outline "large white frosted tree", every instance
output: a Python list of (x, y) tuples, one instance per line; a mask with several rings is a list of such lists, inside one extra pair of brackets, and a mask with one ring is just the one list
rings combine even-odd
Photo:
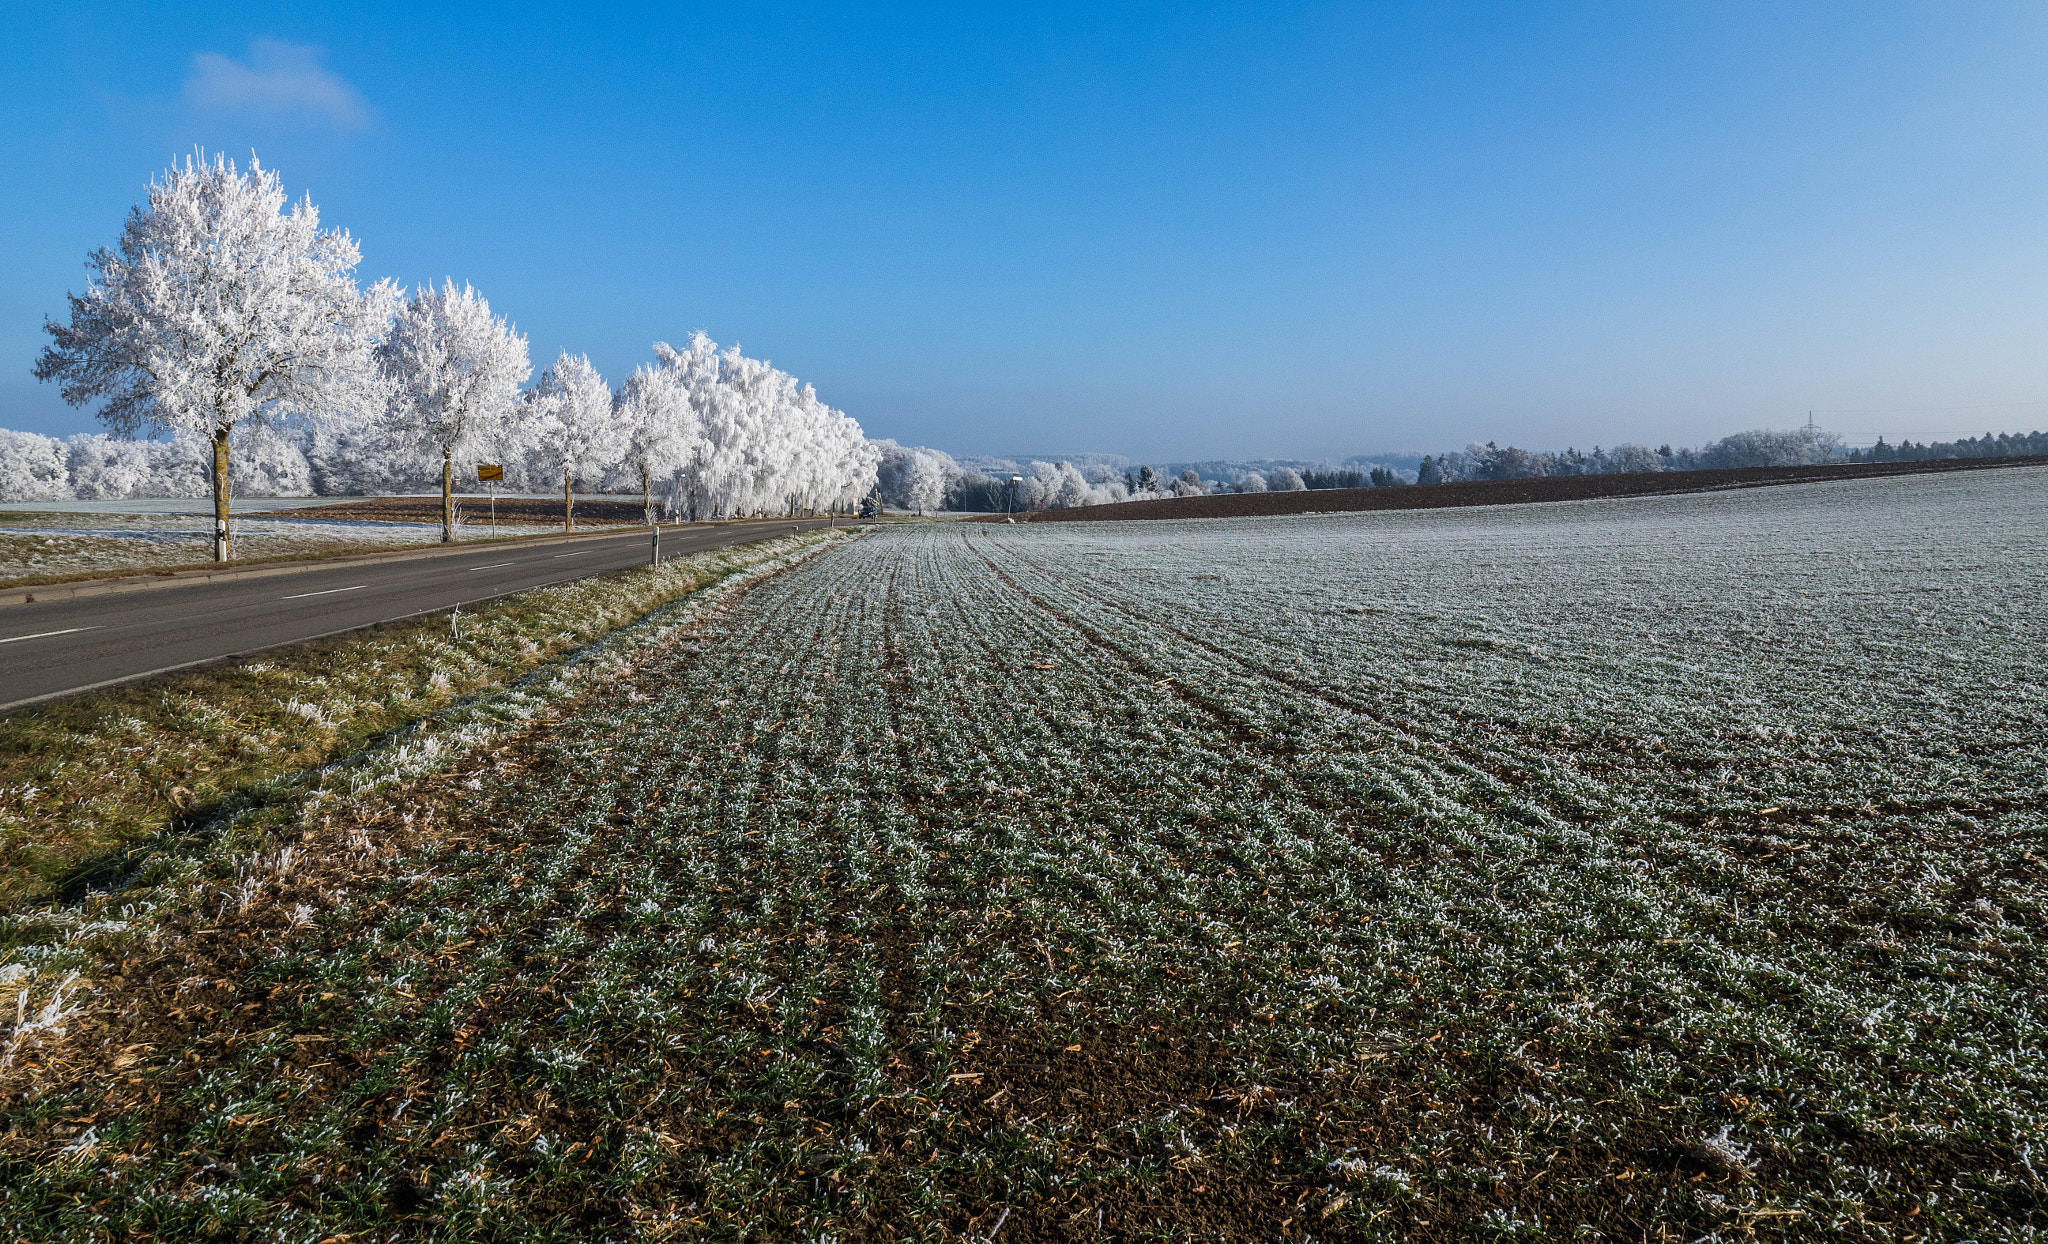
[(573, 531), (573, 483), (578, 476), (596, 478), (622, 459), (628, 448), (627, 428), (615, 413), (613, 393), (585, 355), (571, 355), (564, 351), (528, 394), (525, 433), (542, 467), (560, 475), (563, 482), (565, 531)]
[(943, 503), (948, 484), (962, 473), (956, 461), (941, 451), (920, 447), (904, 447), (891, 440), (882, 440), (875, 443), (881, 454), (878, 483), (884, 500), (901, 508), (919, 511), (938, 510)]
[(857, 422), (819, 400), (813, 389), (764, 361), (748, 358), (736, 347), (722, 351), (700, 331), (681, 350), (656, 342), (662, 372), (672, 377), (687, 400), (702, 438), (687, 465), (689, 509), (715, 515), (798, 513), (850, 505), (874, 485), (881, 449), (865, 440)]
[(638, 472), (649, 522), (654, 520), (652, 485), (655, 478), (667, 479), (690, 467), (705, 442), (687, 394), (683, 377), (667, 367), (640, 366), (617, 394), (615, 412), (626, 437), (626, 466)]
[(404, 447), (434, 451), (440, 459), (444, 543), (456, 540), (453, 476), (456, 456), (471, 454), (500, 427), (520, 401), (520, 388), (532, 374), (526, 342), (503, 318), (493, 316), (486, 300), (467, 284), (459, 290), (448, 279), (440, 289), (425, 285), (401, 305), (376, 356), (390, 399), (389, 427), (394, 440)]
[(91, 278), (84, 294), (69, 295), (70, 323), (44, 322), (51, 339), (34, 367), (38, 379), (60, 382), (65, 399), (76, 406), (103, 398), (99, 418), (118, 433), (181, 431), (207, 437), (212, 446), (216, 561), (229, 559), (230, 445), (237, 428), (381, 406), (380, 386), (370, 357), (396, 295), (387, 282), (362, 292), (354, 277), (360, 249), (344, 230), (322, 230), (310, 197), (289, 204), (277, 175), (252, 159), (246, 174), (225, 158), (200, 155), (168, 170), (150, 184), (147, 205), (132, 209), (116, 250), (96, 250), (87, 258)]

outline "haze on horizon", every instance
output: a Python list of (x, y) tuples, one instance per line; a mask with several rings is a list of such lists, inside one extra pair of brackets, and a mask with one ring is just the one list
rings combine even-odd
[(1539, 448), (1631, 441), (1688, 443), (1814, 417), (1856, 443), (2048, 427), (2048, 75), (2048, 9), (2023, 5), (1336, 6), (979, 7), (948, 13), (769, 6), (655, 17), (528, 7), (77, 5), (15, 15), (0, 61), (0, 150), (10, 171), (0, 190), (0, 426), (58, 434), (100, 427), (28, 375), (43, 333), (156, 172), (197, 146), (261, 160), (363, 242), (365, 278), (471, 281), (529, 336), (534, 359), (585, 350), (613, 382), (699, 326), (809, 381), (873, 435), (965, 454), (1089, 450), (1141, 459), (1322, 458), (1499, 440)]

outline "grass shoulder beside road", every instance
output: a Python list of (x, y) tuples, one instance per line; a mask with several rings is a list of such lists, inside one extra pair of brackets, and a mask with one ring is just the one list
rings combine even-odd
[(295, 774), (334, 760), (468, 697), (511, 683), (666, 605), (845, 536), (843, 529), (690, 555), (651, 570), (634, 570), (511, 596), (455, 617), (440, 613), (301, 645), (244, 662), (165, 678), (18, 713), (0, 721), (0, 912), (57, 896), (136, 868), (164, 842), (219, 819), (237, 804), (261, 804)]

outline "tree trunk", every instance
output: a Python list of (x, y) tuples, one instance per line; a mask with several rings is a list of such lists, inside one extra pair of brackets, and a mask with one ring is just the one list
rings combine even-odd
[(230, 500), (229, 436), (228, 430), (218, 430), (213, 437), (213, 488), (215, 513), (214, 558), (215, 562), (227, 562), (231, 557), (229, 520)]
[(454, 502), (452, 492), (452, 454), (444, 450), (444, 460), (441, 474), (443, 509), (443, 543), (452, 543), (456, 540)]
[(565, 533), (573, 532), (573, 472), (565, 471), (564, 493), (565, 503)]
[(646, 516), (650, 525), (654, 525), (654, 509), (651, 497), (651, 470), (643, 464), (643, 500)]

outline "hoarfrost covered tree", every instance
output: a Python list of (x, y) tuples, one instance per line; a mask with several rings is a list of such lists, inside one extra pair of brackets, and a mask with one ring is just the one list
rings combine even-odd
[(1128, 493), (1120, 476), (1107, 467), (1091, 467), (1098, 475), (1094, 479), (1068, 462), (1049, 463), (1034, 461), (1029, 464), (1019, 488), (1018, 503), (1029, 509), (1067, 508), (1112, 503), (1128, 499)]
[(62, 441), (37, 434), (0, 429), (0, 499), (17, 501), (67, 500), (73, 497), (65, 446)]
[(449, 278), (440, 289), (423, 286), (401, 305), (375, 357), (389, 392), (389, 432), (400, 449), (430, 450), (438, 456), (442, 497), (443, 543), (457, 539), (453, 490), (455, 457), (474, 453), (498, 429), (520, 401), (520, 388), (531, 374), (526, 341), (501, 317), (493, 316), (486, 300), (467, 284), (458, 291)]
[(626, 428), (616, 416), (612, 392), (586, 356), (563, 353), (528, 394), (525, 433), (542, 469), (562, 478), (565, 532), (573, 531), (573, 485), (578, 476), (598, 478), (625, 455), (629, 443)]
[(1273, 491), (1300, 491), (1306, 489), (1306, 485), (1299, 471), (1291, 467), (1282, 466), (1273, 469), (1268, 475), (1266, 481), (1268, 488)]
[(684, 377), (664, 366), (652, 367), (642, 364), (621, 388), (616, 400), (616, 414), (626, 433), (625, 467), (637, 473), (649, 523), (655, 519), (652, 487), (654, 479), (669, 479), (693, 464), (703, 443), (701, 430), (690, 403)]
[(674, 392), (685, 402), (693, 436), (691, 453), (674, 474), (676, 496), (690, 521), (697, 521), (700, 506), (708, 501), (703, 483), (715, 450), (710, 426), (719, 402), (719, 352), (716, 344), (702, 330), (694, 332), (680, 351), (663, 341), (653, 343), (659, 366)]
[(241, 481), (241, 490), (245, 496), (305, 496), (313, 491), (313, 480), (310, 465), (296, 438), (283, 429), (258, 424), (236, 441), (232, 449), (229, 475), (231, 479)]
[(100, 418), (118, 433), (167, 430), (201, 434), (211, 443), (217, 561), (229, 559), (230, 445), (237, 428), (380, 404), (370, 353), (395, 295), (386, 282), (364, 293), (353, 278), (360, 250), (344, 230), (323, 230), (309, 196), (289, 205), (277, 175), (252, 159), (246, 175), (219, 155), (208, 162), (202, 153), (167, 171), (150, 184), (147, 206), (132, 209), (116, 250), (99, 249), (87, 257), (91, 279), (83, 295), (70, 295), (70, 323), (44, 322), (52, 339), (34, 367), (38, 379), (61, 382), (65, 399), (76, 406), (104, 398)]
[(1820, 429), (1799, 428), (1785, 431), (1759, 429), (1734, 434), (1694, 452), (1688, 465), (1706, 468), (1742, 468), (1815, 464), (1829, 461), (1840, 454), (1841, 439), (1838, 434)]
[[(136, 497), (202, 497), (208, 493), (210, 447), (202, 438), (186, 435), (160, 441), (139, 441), (98, 433), (74, 435), (66, 444), (73, 492), (80, 500), (117, 499)], [(231, 465), (231, 478), (244, 478), (239, 461)], [(238, 457), (247, 444), (237, 446)]]
[(890, 439), (876, 442), (881, 451), (878, 481), (884, 500), (899, 508), (921, 512), (939, 509), (944, 502), (949, 486), (962, 472), (956, 461), (943, 452), (921, 447), (903, 447)]
[(1664, 470), (1668, 460), (1649, 447), (1639, 444), (1626, 442), (1615, 446), (1604, 454), (1604, 472), (1609, 473), (1629, 473), (1652, 472)]
[(1240, 493), (1262, 493), (1268, 491), (1268, 486), (1266, 478), (1256, 471), (1247, 471), (1238, 478), (1234, 485), (1235, 490)]
[(30, 432), (13, 432), (0, 427), (0, 500), (72, 500), (72, 480), (62, 441)]
[(703, 438), (684, 474), (691, 516), (760, 514), (775, 510), (786, 513), (850, 505), (875, 485), (882, 450), (865, 439), (857, 422), (818, 399), (814, 389), (763, 361), (746, 357), (737, 346), (722, 351), (700, 331), (680, 351), (659, 342), (655, 348), (665, 370), (677, 375)]

